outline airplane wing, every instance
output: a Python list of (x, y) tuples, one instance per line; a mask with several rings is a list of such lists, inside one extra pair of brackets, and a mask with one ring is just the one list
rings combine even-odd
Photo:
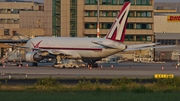
[(80, 55), (74, 51), (70, 50), (54, 50), (48, 49), (36, 48), (31, 49), (40, 53), (47, 52), (50, 54), (55, 55), (69, 56), (75, 56), (79, 57)]
[[(47, 52), (54, 55), (61, 55), (66, 56), (70, 56), (75, 54), (76, 53), (62, 50), (52, 50), (48, 49), (36, 48), (30, 48), (34, 51), (36, 51), (40, 53)], [(7, 45), (13, 46), (18, 48), (22, 48), (27, 49), (30, 47), (26, 46), (22, 46), (15, 44), (9, 44)]]
[(62, 50), (48, 50), (49, 53), (55, 55), (59, 55), (68, 56), (72, 56), (73, 54), (73, 52), (70, 52)]
[(123, 51), (127, 51), (138, 50), (151, 49), (164, 48), (165, 48), (178, 47), (176, 46), (178, 45), (170, 45), (166, 46), (144, 46), (136, 47), (138, 46), (134, 47), (127, 47), (127, 49)]
[(118, 47), (113, 44), (105, 44), (101, 42), (93, 42), (92, 40), (92, 43), (100, 45), (106, 48), (118, 49)]
[(161, 43), (150, 43), (148, 44), (139, 44), (127, 45), (127, 48), (134, 48), (147, 47), (159, 44)]

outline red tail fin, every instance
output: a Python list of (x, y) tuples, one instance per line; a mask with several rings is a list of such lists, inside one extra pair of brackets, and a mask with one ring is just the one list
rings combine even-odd
[(124, 40), (126, 28), (128, 16), (129, 11), (130, 7), (130, 2), (125, 2), (118, 15), (115, 21), (111, 27), (111, 28), (107, 35), (106, 34), (106, 38), (112, 40), (120, 42), (123, 42)]

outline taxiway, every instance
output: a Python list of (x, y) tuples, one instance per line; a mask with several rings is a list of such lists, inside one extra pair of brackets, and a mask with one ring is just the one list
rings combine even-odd
[[(80, 78), (84, 77), (89, 78), (105, 78), (120, 77), (139, 78), (151, 78), (155, 75), (153, 74), (174, 74), (174, 76), (180, 76), (180, 67), (172, 66), (173, 62), (159, 63), (160, 64), (154, 63), (141, 63), (127, 62), (123, 62), (121, 63), (108, 63), (100, 64), (98, 65), (103, 67), (101, 68), (94, 68), (90, 69), (83, 67), (78, 68), (80, 69), (59, 69), (52, 67), (52, 63), (39, 63), (39, 66), (37, 67), (30, 66), (30, 64), (27, 68), (25, 65), (21, 67), (16, 66), (6, 65), (6, 67), (1, 66), (0, 69), (0, 74), (1, 72), (0, 78), (10, 78), (8, 77), (15, 78), (38, 78), (50, 76), (54, 77), (65, 78)], [(113, 69), (111, 68), (113, 65)]]

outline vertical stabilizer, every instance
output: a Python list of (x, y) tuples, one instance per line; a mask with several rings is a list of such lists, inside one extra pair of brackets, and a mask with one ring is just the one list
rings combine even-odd
[(123, 42), (124, 40), (126, 28), (128, 16), (129, 11), (130, 7), (130, 2), (125, 2), (119, 13), (114, 22), (113, 25), (112, 25), (110, 30), (106, 36), (106, 38), (114, 41)]

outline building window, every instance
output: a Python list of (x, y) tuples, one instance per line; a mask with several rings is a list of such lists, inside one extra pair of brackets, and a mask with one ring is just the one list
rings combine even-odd
[(76, 37), (76, 34), (74, 33), (70, 33), (70, 37)]
[(107, 17), (112, 17), (112, 11), (108, 11), (110, 12), (107, 12)]
[(111, 12), (114, 14), (111, 14), (115, 17), (116, 17), (118, 13), (115, 11)]
[(141, 24), (141, 29), (147, 29), (147, 28), (146, 24)]
[(180, 45), (180, 40), (178, 40), (178, 45)]
[(93, 5), (97, 5), (97, 1), (95, 0), (85, 0), (85, 5), (89, 4)]
[(88, 29), (96, 29), (97, 27), (97, 23), (85, 23), (85, 28)]
[(135, 12), (134, 11), (130, 11), (129, 13), (129, 17), (135, 17)]
[(151, 39), (152, 37), (151, 36), (141, 35), (137, 35), (136, 37), (136, 41), (153, 41)]
[(4, 35), (10, 35), (9, 31), (11, 30), (7, 29), (4, 29)]
[(117, 11), (101, 11), (100, 14), (101, 17), (116, 17), (118, 13)]
[(169, 45), (176, 45), (176, 40), (169, 40)]
[(134, 29), (134, 24), (132, 23), (128, 23), (126, 27), (128, 29)]
[(112, 4), (114, 5), (118, 5), (118, 0), (113, 0)]
[(107, 4), (112, 5), (112, 0), (107, 0)]
[(136, 0), (136, 4), (139, 5), (141, 4), (141, 0)]
[(102, 0), (102, 5), (105, 4), (106, 4), (106, 0)]
[(7, 22), (9, 24), (13, 24), (14, 22), (14, 20), (10, 19), (8, 19)]
[(141, 12), (141, 17), (146, 17), (146, 12)]
[(148, 24), (138, 23), (136, 25), (136, 29), (152, 29), (152, 24)]
[(106, 16), (106, 12), (104, 11), (101, 12), (103, 13), (99, 16), (104, 16), (105, 17)]
[(85, 23), (85, 29), (88, 29), (89, 28), (89, 24)]
[(137, 17), (152, 17), (152, 12), (144, 11), (137, 11), (136, 14)]
[(148, 5), (152, 5), (152, 0), (149, 0), (147, 1)]
[(8, 20), (4, 19), (0, 19), (0, 24), (6, 24), (7, 22), (6, 21)]
[(152, 0), (136, 0), (136, 5), (152, 5)]
[(152, 36), (147, 36), (147, 41), (152, 41)]
[(112, 23), (100, 23), (100, 28), (103, 29), (110, 29), (112, 25)]
[[(160, 45), (176, 45), (176, 40), (174, 39), (159, 39), (156, 41), (162, 44)], [(179, 43), (180, 45), (179, 41), (180, 43), (180, 40), (178, 40), (178, 45)]]
[(141, 29), (141, 24), (136, 24), (136, 29)]
[(85, 35), (85, 37), (97, 37), (97, 35), (93, 34), (87, 34), (89, 35)]
[(94, 11), (91, 11), (89, 12), (90, 16), (95, 16)]
[(87, 11), (85, 11), (84, 14), (84, 16), (89, 16), (89, 12)]
[(11, 14), (11, 9), (7, 9), (7, 13), (10, 14)]
[(97, 16), (97, 11), (85, 11), (84, 14), (84, 16), (88, 17), (88, 16), (92, 17)]
[(70, 28), (71, 30), (75, 30), (75, 24), (72, 22), (71, 21)]
[(133, 6), (135, 4), (135, 0), (129, 0)]
[(152, 24), (147, 24), (146, 28), (147, 27), (146, 29), (152, 29)]
[(14, 14), (19, 14), (19, 9), (11, 9), (11, 13)]
[(142, 0), (142, 4), (145, 5), (147, 4), (147, 1), (146, 0)]
[(96, 1), (94, 0), (90, 0), (90, 4), (96, 4)]
[(0, 9), (0, 14), (4, 14), (8, 12), (7, 11), (6, 9)]
[(147, 12), (147, 17), (152, 17), (152, 12)]
[(125, 0), (119, 0), (119, 4), (122, 5), (123, 5), (124, 1)]
[(123, 40), (128, 41), (135, 41), (133, 37), (135, 36), (131, 35), (125, 35), (125, 39)]
[(89, 4), (89, 0), (85, 0), (85, 4)]

